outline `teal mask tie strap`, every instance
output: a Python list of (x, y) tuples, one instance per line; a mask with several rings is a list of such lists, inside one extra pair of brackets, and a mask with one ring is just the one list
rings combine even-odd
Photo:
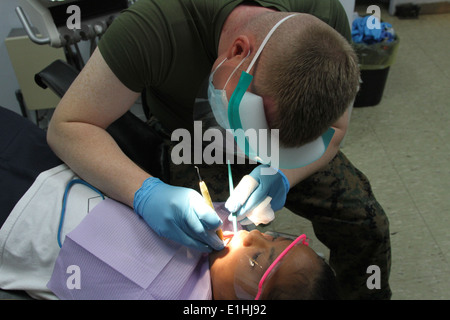
[(241, 101), (251, 82), (253, 78), (253, 76), (243, 71), (240, 78), (238, 83), (230, 99), (228, 107), (228, 115), (230, 126), (230, 128), (234, 130), (238, 129), (242, 129), (242, 124), (240, 118), (239, 112), (239, 108)]
[[(233, 93), (230, 99), (228, 107), (228, 115), (230, 127), (236, 133), (236, 130), (240, 129), (243, 130), (239, 112), (239, 108), (243, 97), (251, 83), (253, 76), (243, 71), (240, 78), (236, 88)], [(250, 156), (250, 146), (248, 142), (247, 138), (245, 138), (245, 142), (244, 153), (248, 156)], [(237, 143), (239, 143), (237, 135), (233, 134)]]

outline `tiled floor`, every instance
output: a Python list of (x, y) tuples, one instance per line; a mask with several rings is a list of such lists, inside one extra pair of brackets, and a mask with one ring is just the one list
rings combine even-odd
[[(450, 14), (422, 15), (417, 20), (401, 20), (391, 15), (382, 7), (382, 19), (392, 24), (401, 39), (396, 61), (390, 69), (382, 101), (375, 107), (357, 108), (353, 110), (349, 131), (344, 144), (343, 151), (355, 165), (369, 177), (375, 194), (387, 213), (390, 221), (392, 252), (392, 265), (390, 281), (394, 299), (450, 299), (450, 169), (450, 144), (447, 139), (450, 135), (450, 40), (448, 33), (450, 26)], [(313, 232), (309, 222), (288, 212), (279, 215), (270, 228), (279, 231), (295, 233), (301, 228), (310, 236)], [(327, 249), (315, 240), (316, 250), (327, 254)], [(357, 6), (357, 12), (365, 13), (365, 8)]]

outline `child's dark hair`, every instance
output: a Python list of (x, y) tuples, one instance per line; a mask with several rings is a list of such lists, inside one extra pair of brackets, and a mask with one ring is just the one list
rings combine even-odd
[(334, 272), (324, 259), (318, 256), (319, 261), (319, 268), (316, 275), (312, 278), (306, 276), (301, 270), (297, 270), (289, 279), (279, 279), (278, 283), (274, 285), (263, 299), (268, 300), (340, 300), (336, 278)]
[(322, 262), (322, 266), (321, 270), (318, 275), (313, 284), (311, 292), (310, 300), (340, 300), (338, 287), (336, 277), (334, 272), (332, 268), (327, 264), (323, 258), (321, 258)]

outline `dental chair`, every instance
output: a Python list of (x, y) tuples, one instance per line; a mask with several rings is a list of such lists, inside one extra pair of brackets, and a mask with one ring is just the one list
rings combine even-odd
[[(15, 10), (30, 40), (40, 45), (49, 45), (56, 48), (65, 48), (66, 62), (59, 60), (55, 61), (35, 76), (35, 82), (44, 89), (48, 88), (55, 92), (59, 97), (63, 96), (77, 76), (84, 63), (77, 43), (83, 41), (91, 41), (91, 54), (96, 45), (95, 41), (101, 37), (115, 18), (123, 10), (136, 1), (132, 0), (98, 0), (86, 1), (82, 0), (62, 1), (18, 0), (19, 5)], [(107, 130), (125, 154), (144, 170), (166, 182), (169, 180), (169, 165), (167, 148), (161, 136), (144, 122), (129, 111), (108, 127)], [(149, 119), (148, 109), (145, 105), (145, 97), (143, 97), (144, 112)], [(78, 26), (69, 27), (70, 22), (76, 21), (78, 17)], [(75, 54), (71, 46), (75, 46)]]
[[(169, 182), (169, 173), (168, 148), (163, 139), (154, 129), (132, 113), (128, 111), (106, 129), (111, 135), (125, 154), (143, 169), (167, 183)], [(42, 166), (48, 166), (52, 167), (61, 163), (59, 159), (54, 155), (50, 151), (45, 142), (45, 132), (33, 123), (8, 110), (1, 108), (0, 112), (2, 116), (3, 125), (8, 124), (11, 128), (15, 128), (16, 124), (15, 120), (26, 123), (26, 128), (21, 126), (15, 130), (22, 133), (30, 139), (26, 139), (27, 143), (36, 142), (36, 145), (23, 145), (16, 149), (23, 150), (30, 148), (37, 151), (37, 155), (33, 159), (42, 159)], [(67, 63), (61, 60), (57, 60), (35, 75), (35, 82), (41, 87), (45, 89), (49, 88), (59, 96), (63, 96), (77, 76), (79, 71)], [(25, 291), (17, 290), (6, 290), (0, 289), (0, 300), (25, 300), (32, 299)], [(26, 184), (31, 185), (30, 169), (21, 175), (24, 181), (16, 182), (21, 186)], [(21, 194), (15, 192), (18, 187), (9, 186), (10, 193), (16, 196), (15, 201), (20, 200)], [(7, 210), (12, 209), (16, 203), (11, 203)], [(30, 138), (27, 132), (33, 130)], [(25, 186), (21, 192), (27, 192)], [(7, 198), (9, 198), (8, 192), (4, 192)], [(4, 155), (7, 159), (11, 154)], [(48, 149), (48, 154), (42, 151)], [(28, 156), (32, 152), (25, 152)], [(8, 148), (10, 153), (12, 148)], [(4, 209), (2, 201), (2, 211)]]
[[(42, 170), (61, 164), (60, 160), (52, 154), (45, 142), (45, 132), (33, 123), (15, 113), (0, 107), (0, 113), (2, 117), (2, 125), (12, 134), (11, 141), (22, 141), (19, 137), (25, 138), (25, 143), (15, 148), (3, 148), (5, 163), (11, 156), (12, 150), (33, 150), (25, 152), (24, 156), (35, 164), (36, 168), (27, 168), (27, 172), (20, 175), (22, 180), (15, 182), (14, 186), (9, 184), (17, 172), (13, 171), (7, 181), (1, 182), (9, 186), (5, 191), (2, 200), (2, 210), (12, 210), (16, 201), (20, 200), (21, 196), (33, 182), (32, 175), (36, 176), (40, 173), (35, 170)], [(151, 127), (132, 113), (128, 111), (108, 127), (107, 130), (127, 156), (143, 169), (169, 184), (169, 169), (168, 150), (163, 138)], [(59, 96), (63, 96), (77, 76), (79, 71), (67, 63), (61, 60), (57, 60), (35, 75), (35, 82), (41, 87), (45, 89), (49, 88)], [(6, 290), (0, 289), (0, 300), (25, 300), (32, 299), (25, 291), (17, 290)], [(5, 197), (14, 202), (5, 209), (4, 203)], [(36, 151), (36, 155), (32, 159), (29, 155)], [(16, 158), (13, 162), (21, 160)], [(15, 138), (16, 130), (18, 132)]]
[[(168, 148), (161, 136), (152, 128), (130, 111), (127, 111), (124, 115), (111, 124), (106, 130), (114, 139), (124, 153), (132, 160), (143, 169), (153, 175), (168, 183), (170, 179), (169, 171)], [(60, 97), (63, 96), (77, 76), (79, 71), (67, 63), (61, 60), (57, 60), (35, 75), (35, 82), (44, 89), (49, 88)], [(145, 105), (145, 98), (143, 97), (144, 110), (148, 110)]]
[[(36, 0), (18, 0), (20, 6), (16, 8), (16, 12), (30, 39), (37, 44), (55, 47), (65, 47), (67, 62), (60, 60), (55, 61), (34, 76), (34, 80), (41, 88), (52, 90), (57, 96), (62, 97), (66, 92), (81, 70), (80, 65), (71, 53), (70, 46), (82, 40), (94, 39), (102, 34), (118, 12), (135, 0), (102, 0), (88, 1), (78, 0), (57, 2)], [(127, 156), (144, 170), (166, 182), (170, 183), (168, 147), (159, 133), (130, 111), (128, 111), (106, 129)], [(38, 175), (41, 170), (61, 164), (60, 160), (50, 151), (45, 140), (45, 132), (26, 119), (21, 117), (14, 113), (0, 107), (3, 123), (7, 122), (10, 127), (16, 129), (13, 133), (18, 132), (23, 133), (23, 140), (30, 144), (35, 144), (36, 149), (28, 145), (21, 145), (15, 149), (20, 150), (28, 150), (27, 159), (31, 161), (38, 159), (28, 155), (38, 149), (39, 156), (44, 159), (41, 166), (48, 166), (42, 169), (37, 168), (33, 174)], [(65, 7), (76, 3), (82, 9), (83, 17), (82, 28), (77, 32), (64, 29), (66, 23), (58, 24), (61, 17), (68, 18), (65, 14)], [(0, 289), (0, 300), (32, 299), (25, 291)], [(28, 176), (24, 178), (22, 189), (18, 191), (14, 188), (11, 193), (17, 192), (15, 199), (19, 199), (35, 179), (27, 171)], [(40, 35), (36, 34), (25, 16), (24, 9), (32, 19), (34, 26), (41, 31)], [(148, 110), (145, 105), (145, 98), (143, 95), (142, 101), (146, 118), (150, 117)], [(32, 131), (32, 139), (27, 139), (29, 131)], [(9, 205), (8, 211), (15, 205), (14, 201)], [(43, 148), (49, 153), (42, 153)], [(9, 128), (5, 124), (3, 129)]]

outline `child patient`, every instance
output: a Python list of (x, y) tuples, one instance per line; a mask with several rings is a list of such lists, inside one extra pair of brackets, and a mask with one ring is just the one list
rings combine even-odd
[[(209, 255), (210, 271), (213, 295), (215, 300), (228, 299), (255, 299), (258, 295), (259, 299), (275, 300), (306, 299), (338, 299), (333, 270), (307, 245), (306, 238), (290, 248), (278, 263), (273, 263), (293, 241), (292, 239), (280, 237), (275, 238), (270, 235), (262, 233), (256, 229), (252, 231), (239, 231), (226, 246), (224, 250), (214, 251)], [(272, 263), (275, 267), (267, 272)], [(266, 273), (267, 276), (262, 283), (261, 280)], [(262, 290), (258, 293), (258, 284)]]
[(241, 230), (235, 234), (226, 230), (231, 230), (231, 223), (225, 218), (228, 213), (222, 204), (216, 204), (216, 210), (224, 222), (225, 249), (206, 254), (188, 248), (158, 236), (129, 208), (108, 198), (98, 205), (91, 211), (77, 228), (67, 235), (56, 262), (52, 277), (47, 286), (61, 299), (245, 299), (337, 299), (333, 271), (308, 245), (303, 237), (283, 255), (279, 262), (273, 263), (291, 243), (293, 239), (275, 238), (255, 230), (250, 232)]

